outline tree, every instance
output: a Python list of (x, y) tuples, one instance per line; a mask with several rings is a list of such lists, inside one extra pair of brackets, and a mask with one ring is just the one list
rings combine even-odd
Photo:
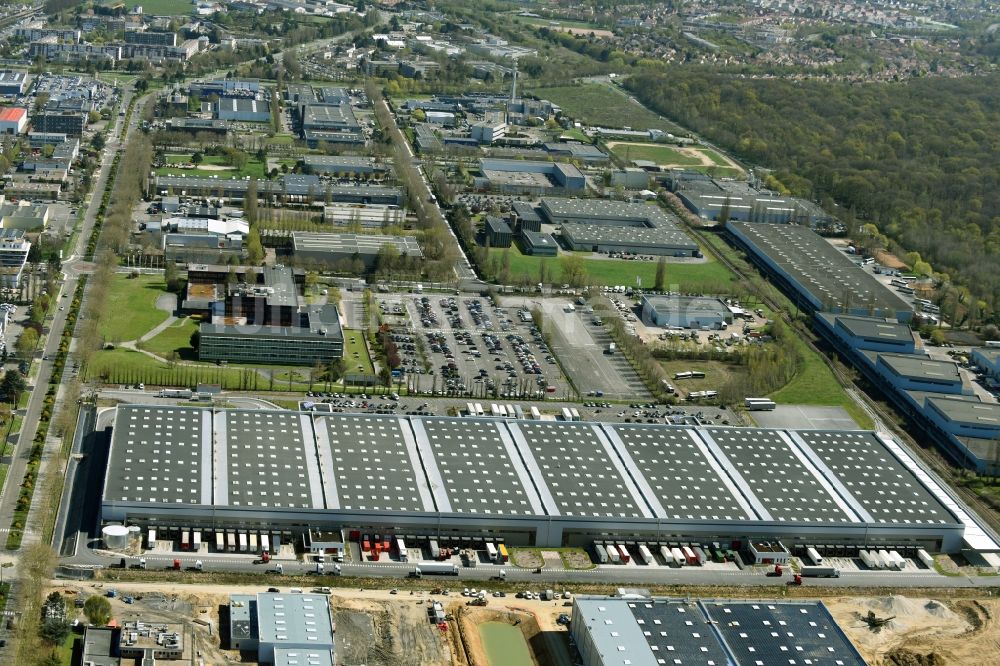
[(258, 221), (258, 189), (257, 180), (253, 178), (248, 185), (244, 201), (244, 213), (248, 222), (252, 224)]
[(167, 259), (165, 263), (165, 269), (164, 276), (167, 290), (171, 292), (176, 292), (180, 290), (180, 281), (175, 261)]
[(24, 391), (26, 387), (26, 383), (24, 377), (19, 371), (12, 370), (6, 372), (0, 385), (0, 391), (2, 391), (5, 398), (8, 402), (15, 402), (20, 393)]
[(579, 255), (573, 254), (565, 255), (561, 260), (561, 275), (563, 282), (575, 287), (579, 286), (585, 283), (587, 278), (587, 271), (583, 260)]
[(191, 335), (189, 342), (191, 348), (197, 351), (200, 345), (200, 330), (195, 330)]
[(106, 144), (106, 140), (103, 134), (98, 133), (93, 136), (91, 140), (91, 144), (94, 149), (98, 151), (102, 151)]
[(21, 357), (27, 359), (32, 355), (39, 341), (39, 336), (37, 331), (33, 328), (25, 328), (18, 339), (16, 345), (16, 350)]
[(203, 160), (203, 156), (201, 152), (196, 152), (192, 154), (191, 161), (194, 164), (200, 164)]
[(943, 330), (939, 328), (935, 328), (930, 335), (930, 343), (936, 346), (941, 346), (946, 342), (946, 338)]
[(248, 263), (252, 265), (258, 265), (263, 261), (265, 254), (261, 241), (259, 232), (255, 226), (252, 226), (247, 237), (247, 251)]
[(661, 255), (657, 264), (654, 288), (657, 291), (663, 291), (665, 287), (666, 275), (667, 272), (666, 257)]
[(69, 635), (71, 630), (71, 626), (65, 618), (49, 618), (44, 620), (39, 629), (39, 635), (48, 642), (53, 645), (61, 645)]
[(63, 661), (60, 657), (57, 652), (53, 651), (46, 656), (40, 663), (40, 666), (62, 666)]
[(91, 625), (101, 626), (106, 625), (110, 620), (112, 616), (111, 604), (105, 597), (94, 595), (85, 600), (83, 611)]

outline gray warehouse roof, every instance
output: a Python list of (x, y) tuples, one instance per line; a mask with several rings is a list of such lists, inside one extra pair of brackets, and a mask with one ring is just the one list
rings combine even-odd
[(644, 247), (667, 247), (693, 251), (698, 249), (698, 245), (677, 226), (644, 227), (638, 226), (610, 226), (602, 224), (568, 223), (561, 226), (562, 235), (574, 244), (589, 245), (608, 245), (612, 244), (630, 246), (637, 252), (641, 252)]
[(820, 316), (829, 321), (839, 323), (850, 333), (856, 337), (869, 340), (891, 342), (906, 342), (914, 340), (913, 333), (908, 325), (891, 320), (877, 318), (825, 313), (819, 313)]
[(256, 603), (258, 622), (259, 642), (277, 645), (308, 645), (330, 649), (334, 647), (334, 635), (330, 613), (328, 596), (303, 593), (288, 594), (276, 593), (258, 593)]
[(423, 256), (416, 237), (407, 236), (372, 235), (292, 232), (293, 252), (327, 252), (341, 254), (363, 254), (376, 255), (383, 245), (390, 244), (395, 245), (399, 252), (408, 256)]
[(628, 221), (646, 223), (656, 226), (675, 222), (667, 213), (654, 204), (625, 202), (602, 199), (584, 199), (553, 197), (546, 197), (541, 200), (541, 208), (549, 219), (560, 219), (564, 218), (583, 223), (590, 221), (621, 222)]
[(926, 356), (913, 354), (878, 353), (877, 359), (890, 368), (894, 373), (905, 378), (916, 380), (924, 380), (938, 382), (962, 383), (963, 379), (957, 364), (952, 361), (936, 360)]
[(962, 399), (958, 396), (946, 396), (935, 394), (926, 398), (942, 413), (948, 417), (951, 421), (975, 425), (988, 428), (1000, 428), (1000, 404), (979, 402), (977, 398), (967, 399)]
[(866, 272), (851, 259), (809, 228), (790, 224), (746, 223), (729, 221), (727, 228), (753, 247), (755, 252), (765, 257), (776, 265), (795, 282), (796, 287), (809, 293), (821, 309), (828, 310), (835, 306), (845, 309), (872, 308), (893, 314), (913, 312), (908, 304)]

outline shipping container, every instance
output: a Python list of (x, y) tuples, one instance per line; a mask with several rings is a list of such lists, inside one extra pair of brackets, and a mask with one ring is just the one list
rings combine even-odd
[(491, 416), (497, 418), (495, 417), (499, 417), (499, 407), (496, 403), (492, 403), (491, 406)]
[(900, 555), (898, 551), (894, 550), (889, 552), (890, 557), (894, 564), (894, 568), (898, 570), (904, 569), (906, 565), (905, 559)]
[(701, 547), (693, 547), (692, 550), (696, 558), (698, 565), (704, 565), (708, 558), (707, 557), (704, 551)]
[(248, 544), (247, 535), (246, 533), (240, 532), (238, 535), (239, 552), (246, 552)]
[(675, 564), (673, 556), (671, 552), (670, 548), (664, 545), (659, 547), (659, 552), (664, 561), (667, 566), (672, 566)]
[(519, 405), (514, 405), (514, 415), (517, 419), (521, 420), (525, 419), (523, 408)]
[(539, 409), (535, 406), (530, 407), (531, 420), (540, 420), (541, 417)]
[(481, 417), (485, 416), (485, 411), (481, 403), (476, 403), (475, 408), (476, 406), (476, 416)]
[(887, 550), (883, 549), (879, 549), (877, 553), (883, 565), (879, 568), (890, 569), (895, 568), (892, 560)]
[(408, 557), (407, 548), (405, 542), (402, 538), (395, 538), (395, 545), (400, 562), (401, 561), (407, 561)]
[(860, 550), (858, 555), (867, 568), (871, 569), (875, 568), (873, 559), (867, 550)]
[(473, 417), (477, 416), (475, 406), (474, 404), (470, 402), (471, 403), (467, 403), (467, 412), (469, 416)]
[(820, 566), (823, 562), (823, 558), (814, 547), (810, 546), (806, 548), (806, 555), (813, 565)]
[(639, 546), (639, 554), (644, 563), (648, 565), (655, 565), (654, 559), (648, 547), (644, 544)]
[(762, 398), (745, 398), (745, 408), (749, 411), (768, 411), (776, 409), (776, 403), (770, 399)]
[(686, 564), (691, 565), (697, 565), (697, 559), (694, 553), (689, 546), (682, 546), (681, 551), (685, 558)]
[(509, 554), (507, 549), (504, 544), (498, 544), (498, 554), (503, 563), (507, 563), (509, 560)]
[(153, 549), (156, 545), (157, 538), (157, 534), (155, 529), (149, 529), (147, 536), (147, 549)]
[(431, 558), (435, 560), (439, 558), (441, 554), (440, 549), (436, 540), (432, 539), (429, 542), (429, 549)]
[(414, 576), (419, 577), (430, 574), (435, 575), (453, 575), (457, 576), (460, 572), (456, 564), (428, 561), (418, 563), (414, 569)]
[(576, 408), (572, 408), (570, 409), (572, 420), (573, 421), (580, 421), (582, 420), (579, 412)]
[(362, 552), (366, 553), (371, 551), (371, 545), (367, 534), (362, 541)]
[(572, 413), (569, 408), (563, 407), (561, 411), (563, 420), (568, 422), (573, 420)]
[(248, 535), (249, 543), (249, 551), (254, 553), (258, 553), (258, 535), (255, 533), (251, 533)]
[(225, 546), (225, 536), (223, 532), (216, 531), (215, 534), (216, 552), (224, 552)]
[(270, 552), (270, 542), (268, 534), (262, 534), (260, 538), (261, 542), (261, 552)]
[(201, 531), (194, 531), (192, 535), (192, 549), (195, 551), (199, 551), (201, 546), (202, 539), (201, 535)]
[(498, 554), (496, 548), (494, 544), (490, 542), (486, 542), (485, 546), (488, 556), (491, 561), (496, 562)]
[(604, 545), (595, 543), (594, 545), (594, 549), (597, 559), (600, 564), (606, 564), (609, 560), (608, 553)]
[(932, 557), (923, 549), (919, 549), (917, 552), (917, 556), (920, 561), (926, 566), (932, 569), (934, 568), (934, 561)]
[(685, 566), (687, 563), (685, 556), (681, 550), (681, 549), (677, 547), (672, 547), (671, 552), (673, 558), (678, 566)]
[(180, 545), (181, 550), (188, 550), (190, 547), (190, 532), (187, 530), (182, 530), (181, 534)]
[(226, 533), (227, 545), (227, 550), (230, 552), (236, 552), (236, 537), (234, 532), (231, 531)]
[(832, 577), (837, 578), (840, 574), (839, 570), (833, 567), (823, 566), (802, 566), (800, 569), (801, 576), (806, 577)]
[(624, 564), (628, 564), (630, 562), (631, 558), (630, 554), (625, 545), (619, 544), (618, 548), (621, 559)]
[(621, 562), (621, 556), (619, 551), (617, 547), (613, 545), (607, 545), (605, 548), (608, 556), (611, 562), (616, 564)]

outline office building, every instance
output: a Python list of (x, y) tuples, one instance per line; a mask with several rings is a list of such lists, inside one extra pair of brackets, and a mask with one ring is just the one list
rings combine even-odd
[(648, 325), (659, 327), (676, 327), (692, 329), (723, 329), (733, 323), (734, 317), (730, 307), (720, 299), (705, 297), (693, 297), (677, 295), (643, 296), (641, 310), (642, 321)]
[(513, 233), (510, 227), (504, 219), (493, 216), (487, 216), (485, 223), (485, 242), (489, 247), (498, 248), (506, 248), (510, 247), (513, 239)]
[(229, 599), (229, 648), (255, 654), (255, 661), (276, 666), (332, 666), (334, 662), (335, 637), (328, 596), (306, 593), (259, 593), (255, 595), (233, 594)]
[(16, 289), (19, 285), (32, 243), (27, 240), (23, 230), (14, 228), (0, 229), (0, 286), (7, 288)]

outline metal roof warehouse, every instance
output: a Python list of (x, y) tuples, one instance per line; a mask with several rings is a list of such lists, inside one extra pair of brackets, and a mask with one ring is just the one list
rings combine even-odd
[(513, 544), (580, 545), (600, 536), (778, 538), (795, 543), (914, 543), (935, 551), (960, 549), (965, 532), (983, 533), (961, 506), (888, 436), (864, 431), (801, 431), (435, 417), (416, 417), (225, 410), (124, 404), (117, 408), (103, 495), (102, 519), (164, 525), (307, 525), (318, 529), (427, 530), (440, 534), (497, 533)]

